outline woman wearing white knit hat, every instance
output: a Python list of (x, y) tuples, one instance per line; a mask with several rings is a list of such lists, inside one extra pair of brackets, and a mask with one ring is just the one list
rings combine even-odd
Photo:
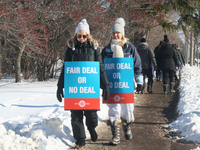
[[(102, 51), (102, 59), (107, 58), (114, 58), (133, 57), (134, 59), (134, 72), (135, 80), (137, 83), (137, 90), (141, 90), (143, 83), (143, 79), (141, 65), (141, 60), (139, 55), (135, 47), (132, 43), (128, 42), (126, 38), (125, 37), (125, 33), (124, 29), (125, 25), (125, 22), (123, 18), (117, 18), (112, 28), (111, 29), (111, 39), (109, 43)], [(109, 109), (108, 113), (109, 117), (109, 124), (110, 122), (113, 137), (109, 144), (114, 145), (116, 145), (120, 143), (120, 127), (121, 121), (123, 127), (125, 138), (128, 140), (132, 139), (132, 135), (130, 127), (130, 125), (134, 120), (134, 115), (133, 113), (134, 109), (134, 105), (133, 103), (129, 103), (125, 104), (115, 103), (117, 104), (108, 104)]]
[[(109, 95), (109, 86), (108, 88), (109, 83), (105, 72), (103, 63), (101, 57), (100, 50), (99, 50), (97, 41), (93, 39), (91, 35), (90, 34), (89, 26), (86, 20), (87, 19), (83, 19), (77, 26), (75, 30), (75, 34), (73, 38), (68, 42), (68, 47), (65, 54), (65, 58), (64, 61), (99, 61), (100, 67), (100, 85), (103, 90), (104, 95), (104, 99), (108, 99)], [(78, 148), (78, 149), (84, 146), (85, 144), (85, 138), (86, 138), (84, 126), (83, 121), (83, 114), (86, 118), (86, 123), (87, 129), (88, 129), (91, 136), (91, 140), (94, 142), (97, 141), (98, 137), (96, 132), (95, 129), (98, 124), (98, 120), (97, 111), (95, 110), (71, 110), (71, 121), (73, 133), (73, 135), (76, 140), (76, 144), (74, 148)], [(57, 93), (57, 98), (59, 102), (62, 102), (64, 83), (64, 67), (63, 67), (57, 86), (58, 86)], [(66, 81), (71, 79), (65, 79)]]

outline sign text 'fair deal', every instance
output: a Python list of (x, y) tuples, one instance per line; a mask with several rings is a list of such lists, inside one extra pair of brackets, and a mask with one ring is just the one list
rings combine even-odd
[(65, 80), (65, 86), (66, 98), (94, 98), (99, 96), (97, 96), (99, 93), (99, 84), (101, 83), (94, 83), (94, 81), (99, 81), (99, 62), (86, 62), (88, 61), (83, 62), (77, 61), (79, 62), (64, 62), (66, 63), (65, 68), (65, 72), (66, 76)]
[[(98, 74), (97, 69), (96, 67), (81, 67), (83, 68), (79, 67), (67, 67), (66, 69), (66, 73), (69, 74)], [(69, 93), (79, 93), (77, 92), (84, 93), (95, 93), (94, 88), (95, 87), (89, 87), (81, 86), (81, 88), (80, 86), (78, 90), (78, 87), (69, 87)], [(81, 77), (77, 77), (77, 83), (80, 84), (86, 84), (87, 82), (87, 78), (83, 76), (79, 76)]]
[(133, 58), (108, 58), (104, 59), (104, 66), (109, 82), (110, 93), (109, 100), (105, 103), (114, 103), (114, 101), (112, 101), (117, 99), (118, 103), (129, 103), (130, 101), (127, 102), (127, 98), (128, 96), (130, 100), (132, 98), (134, 91), (134, 85), (133, 62)]
[[(127, 69), (132, 69), (132, 66), (131, 68), (130, 63), (115, 63), (117, 64), (113, 63), (109, 63), (111, 64), (105, 64), (105, 70), (112, 70)], [(128, 82), (110, 82), (110, 88), (131, 88), (128, 86)], [(121, 73), (119, 72), (113, 72), (112, 75), (113, 79), (121, 79)]]
[(83, 61), (75, 61), (73, 62), (65, 62), (65, 66), (64, 73), (65, 73), (64, 78), (64, 91), (65, 105), (64, 105), (66, 110), (81, 110), (79, 109), (89, 110), (93, 109), (98, 110), (100, 109), (100, 77), (99, 62)]

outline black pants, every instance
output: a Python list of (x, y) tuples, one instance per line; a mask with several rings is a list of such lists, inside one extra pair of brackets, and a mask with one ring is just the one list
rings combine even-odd
[(174, 82), (174, 70), (164, 69), (166, 70), (162, 70), (163, 74), (163, 84), (167, 84), (168, 83), (168, 79), (171, 81), (169, 82)]
[(143, 79), (143, 89), (144, 89), (146, 85), (145, 80), (146, 75), (148, 79), (148, 86), (152, 87), (153, 81), (153, 79), (152, 68), (147, 68), (149, 69), (142, 69)]
[(98, 125), (98, 120), (97, 111), (95, 110), (87, 110), (83, 111), (79, 110), (71, 110), (71, 122), (73, 133), (73, 135), (76, 140), (79, 139), (84, 139), (86, 138), (84, 125), (83, 120), (83, 116), (87, 117), (86, 118), (86, 125), (88, 130), (93, 129)]

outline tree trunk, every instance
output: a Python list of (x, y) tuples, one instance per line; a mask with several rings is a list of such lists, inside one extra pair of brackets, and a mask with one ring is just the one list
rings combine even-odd
[(23, 79), (28, 80), (28, 79), (30, 75), (30, 66), (31, 62), (30, 58), (25, 58), (21, 60), (22, 66), (21, 64), (22, 69), (21, 67), (21, 71), (23, 74)]
[(22, 73), (23, 72), (24, 79), (27, 80), (30, 75), (30, 71), (29, 68), (30, 64), (29, 66), (30, 62), (27, 62), (27, 63), (23, 69)]
[(44, 75), (43, 71), (44, 73), (43, 64), (44, 64), (43, 61), (41, 62), (37, 62), (37, 77), (38, 81), (44, 81), (44, 76), (43, 73)]
[(193, 66), (193, 33), (191, 31), (190, 38), (190, 66)]
[(185, 37), (185, 49), (184, 53), (185, 59), (185, 63), (188, 64), (188, 58), (189, 54), (188, 56), (189, 52), (188, 47), (188, 43), (189, 39), (188, 38), (188, 33)]
[(15, 82), (18, 83), (16, 82), (21, 82), (21, 57), (25, 47), (25, 45), (23, 45), (22, 48), (19, 49), (17, 53), (16, 59), (15, 70), (16, 75), (15, 78)]
[(0, 48), (0, 80), (1, 80), (3, 76), (2, 69), (2, 56), (4, 45), (4, 40), (1, 39)]
[(0, 48), (0, 81), (2, 78), (2, 45)]

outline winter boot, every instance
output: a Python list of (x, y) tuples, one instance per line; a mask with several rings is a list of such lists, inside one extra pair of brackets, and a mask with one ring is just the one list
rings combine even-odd
[(95, 142), (97, 141), (98, 137), (96, 132), (95, 129), (89, 129), (89, 131), (91, 138), (92, 141)]
[(141, 94), (144, 94), (145, 93), (145, 89), (142, 89), (141, 92)]
[(175, 75), (175, 81), (178, 81), (179, 80), (177, 75)]
[(131, 122), (129, 123), (127, 123), (124, 119), (122, 122), (122, 125), (124, 133), (126, 140), (128, 140), (132, 139), (132, 134), (130, 126)]
[(142, 87), (141, 94), (144, 94), (145, 92), (146, 83), (144, 82)]
[(152, 91), (152, 85), (148, 85), (147, 87), (147, 91), (150, 93), (154, 93)]
[(171, 93), (175, 93), (174, 86), (174, 82), (170, 82), (170, 91)]
[(144, 84), (141, 91), (141, 94), (144, 94), (145, 92), (145, 84)]
[(85, 147), (85, 139), (77, 139), (76, 143), (74, 144), (76, 144), (74, 148), (75, 149), (79, 149), (83, 147), (84, 145)]
[(166, 94), (167, 94), (167, 84), (163, 84), (163, 93)]
[[(121, 119), (116, 120), (113, 125), (111, 125), (112, 135), (113, 135), (113, 137), (112, 140), (110, 141), (110, 143), (109, 143), (110, 145), (118, 145), (120, 143), (120, 123), (121, 123)], [(118, 120), (120, 120), (119, 122)]]

